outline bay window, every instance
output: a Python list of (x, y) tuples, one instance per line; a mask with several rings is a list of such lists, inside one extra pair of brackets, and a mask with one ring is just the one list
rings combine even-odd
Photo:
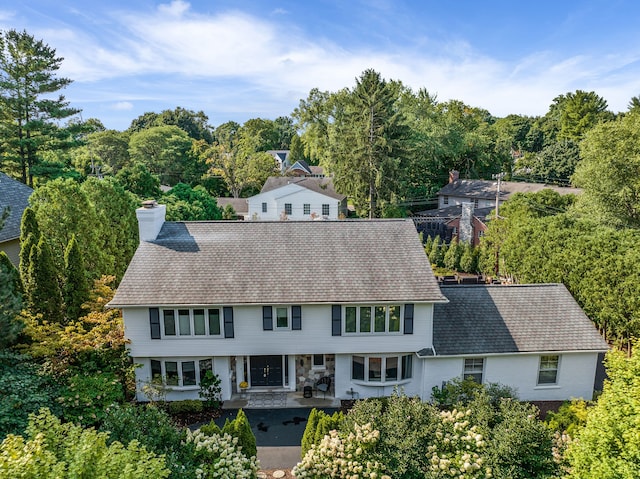
[(412, 378), (412, 354), (407, 355), (390, 355), (360, 356), (356, 355), (352, 356), (352, 379), (374, 383), (391, 383)]
[(200, 380), (203, 378), (207, 371), (213, 371), (213, 362), (211, 358), (197, 360), (193, 359), (187, 360), (162, 360), (150, 359), (151, 373), (151, 377), (153, 381), (162, 382), (165, 386), (181, 387), (196, 386), (200, 384)]

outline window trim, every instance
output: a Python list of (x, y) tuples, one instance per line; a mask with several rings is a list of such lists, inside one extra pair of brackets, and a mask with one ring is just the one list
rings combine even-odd
[[(561, 355), (557, 354), (545, 354), (539, 356), (538, 366), (537, 373), (537, 380), (536, 385), (543, 387), (551, 387), (559, 385), (559, 374), (561, 362)], [(555, 371), (555, 376), (553, 382), (541, 382), (541, 373)], [(555, 358), (555, 368), (543, 368), (543, 364), (544, 358)]]
[(330, 216), (330, 204), (322, 204), (322, 215), (325, 216)]
[[(215, 374), (213, 357), (195, 357), (183, 358), (164, 357), (160, 358), (149, 358), (150, 377), (148, 381), (151, 382), (157, 377), (153, 375), (154, 367), (154, 362), (160, 363), (160, 371), (163, 385), (174, 390), (190, 390), (199, 388), (203, 370), (201, 366), (201, 362), (210, 361), (211, 365), (211, 371)], [(195, 384), (184, 385), (184, 364), (193, 363), (194, 367)], [(167, 372), (166, 363), (176, 363), (177, 369), (177, 385), (169, 384), (167, 380)]]
[[(408, 383), (413, 379), (413, 353), (404, 354), (399, 353), (397, 354), (355, 354), (351, 355), (351, 381), (357, 384), (372, 386), (385, 386)], [(371, 359), (380, 360), (380, 379), (378, 380), (371, 378)], [(362, 368), (363, 378), (354, 378), (354, 370), (355, 358), (362, 358), (364, 362)], [(395, 379), (387, 379), (388, 365), (388, 359), (396, 359), (396, 375)], [(409, 370), (409, 375), (406, 374), (405, 368)]]
[[(385, 334), (398, 335), (404, 333), (404, 316), (405, 304), (349, 304), (341, 306), (344, 319), (342, 329), (343, 334), (352, 336), (381, 335)], [(377, 330), (376, 321), (377, 312), (378, 308), (384, 308), (385, 312), (385, 322), (384, 331)], [(369, 316), (369, 330), (363, 332), (361, 318), (363, 309), (369, 309), (371, 314)], [(355, 330), (351, 331), (347, 330), (347, 326), (349, 321), (347, 312), (351, 308), (355, 308)], [(397, 308), (397, 330), (390, 330), (391, 324), (391, 312), (393, 308)]]
[(304, 203), (303, 206), (303, 214), (306, 215), (310, 215), (311, 213), (311, 205), (308, 203)]
[[(464, 358), (463, 363), (463, 371), (462, 375), (463, 381), (470, 377), (479, 384), (483, 384), (485, 372), (485, 364), (486, 362), (484, 357), (473, 357), (469, 358)], [(478, 371), (477, 367), (477, 362), (480, 362), (480, 370)], [(479, 374), (480, 378), (479, 382), (475, 376)], [(476, 363), (468, 365), (467, 361)]]
[[(211, 306), (207, 307), (203, 306), (201, 307), (180, 308), (160, 307), (160, 315), (161, 339), (181, 339), (194, 338), (198, 339), (207, 338), (223, 338), (222, 320), (223, 316), (221, 306)], [(180, 326), (180, 311), (189, 311), (189, 334), (182, 334)], [(202, 311), (203, 311), (205, 334), (195, 334), (196, 330), (195, 317), (195, 311)], [(172, 312), (173, 318), (174, 334), (166, 334), (165, 313)], [(211, 311), (218, 311), (218, 328), (216, 333), (211, 333), (210, 322)]]

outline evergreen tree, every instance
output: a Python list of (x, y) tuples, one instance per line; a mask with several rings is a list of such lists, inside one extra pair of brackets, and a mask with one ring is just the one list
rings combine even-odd
[(8, 167), (21, 177), (22, 182), (33, 186), (34, 169), (42, 159), (42, 152), (60, 147), (62, 141), (67, 135), (58, 125), (59, 121), (79, 113), (77, 109), (69, 108), (68, 103), (61, 94), (55, 99), (54, 94), (72, 82), (68, 79), (55, 77), (55, 72), (59, 69), (63, 59), (56, 56), (55, 50), (26, 32), (12, 30), (0, 32), (0, 131), (0, 142), (5, 158), (10, 162)]
[(439, 235), (437, 235), (433, 240), (431, 244), (431, 246), (428, 252), (428, 254), (429, 260), (433, 266), (437, 266), (437, 260), (440, 248), (440, 244), (441, 240)]
[(84, 262), (74, 234), (69, 243), (64, 256), (65, 265), (64, 298), (66, 310), (66, 317), (67, 321), (73, 321), (78, 319), (82, 314), (82, 306), (89, 298), (89, 286), (85, 273)]
[(463, 272), (470, 273), (476, 273), (478, 269), (478, 256), (477, 251), (474, 247), (467, 243), (462, 245), (463, 249), (463, 253), (460, 259), (460, 268)]
[(29, 258), (31, 251), (31, 247), (37, 244), (40, 238), (40, 232), (36, 218), (35, 211), (29, 207), (24, 210), (21, 222), (21, 227), (20, 242), (21, 246), (19, 266), (20, 275), (24, 283), (26, 279), (29, 268)]
[(434, 239), (433, 237), (429, 235), (427, 238), (426, 242), (424, 244), (424, 248), (425, 252), (429, 257)]
[(234, 431), (232, 435), (238, 438), (238, 445), (242, 447), (241, 452), (248, 458), (250, 458), (257, 455), (257, 451), (256, 438), (252, 431), (248, 420), (243, 410), (239, 409), (236, 417), (234, 421), (233, 430)]
[(23, 323), (17, 318), (22, 308), (22, 300), (21, 283), (18, 271), (7, 256), (5, 252), (0, 252), (0, 332), (0, 350), (12, 346), (16, 341), (20, 332), (23, 328)]
[(319, 444), (326, 434), (327, 436), (331, 430), (339, 430), (344, 420), (344, 414), (338, 411), (331, 415), (324, 413), (320, 416), (316, 429), (314, 440), (314, 444)]
[(307, 421), (306, 427), (302, 437), (301, 444), (301, 457), (303, 458), (314, 443), (315, 439), (315, 435), (317, 427), (322, 411), (318, 411), (315, 407), (310, 412)]
[(34, 313), (41, 313), (44, 320), (52, 322), (61, 322), (63, 318), (62, 311), (63, 307), (62, 296), (50, 249), (44, 238), (40, 238), (40, 240), (36, 246), (32, 247), (29, 260), (28, 285), (25, 290), (29, 309)]
[(460, 270), (460, 260), (462, 253), (462, 244), (461, 246), (456, 237), (451, 242), (443, 259), (445, 267), (450, 270), (455, 271)]

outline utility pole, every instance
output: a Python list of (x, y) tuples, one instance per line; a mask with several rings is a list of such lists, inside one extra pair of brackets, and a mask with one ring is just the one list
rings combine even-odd
[[(497, 179), (496, 199), (495, 212), (495, 220), (498, 220), (499, 216), (499, 209), (500, 191), (501, 181), (503, 177), (504, 177), (506, 173), (502, 172), (497, 174), (492, 175), (492, 179)], [(494, 270), (494, 272), (497, 278), (499, 275), (499, 245), (497, 245), (496, 248)]]
[(495, 215), (497, 219), (499, 216), (499, 202), (501, 181), (502, 179), (506, 174), (507, 173), (502, 172), (497, 174), (492, 175), (492, 179), (497, 179), (496, 202), (495, 207)]

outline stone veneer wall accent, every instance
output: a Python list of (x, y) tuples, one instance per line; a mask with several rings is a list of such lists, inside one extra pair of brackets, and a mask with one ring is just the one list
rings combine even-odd
[(297, 376), (296, 387), (296, 391), (302, 391), (304, 386), (307, 385), (313, 386), (321, 377), (328, 376), (334, 376), (335, 372), (335, 355), (325, 355), (325, 369), (312, 369), (312, 355), (296, 355), (296, 378)]

